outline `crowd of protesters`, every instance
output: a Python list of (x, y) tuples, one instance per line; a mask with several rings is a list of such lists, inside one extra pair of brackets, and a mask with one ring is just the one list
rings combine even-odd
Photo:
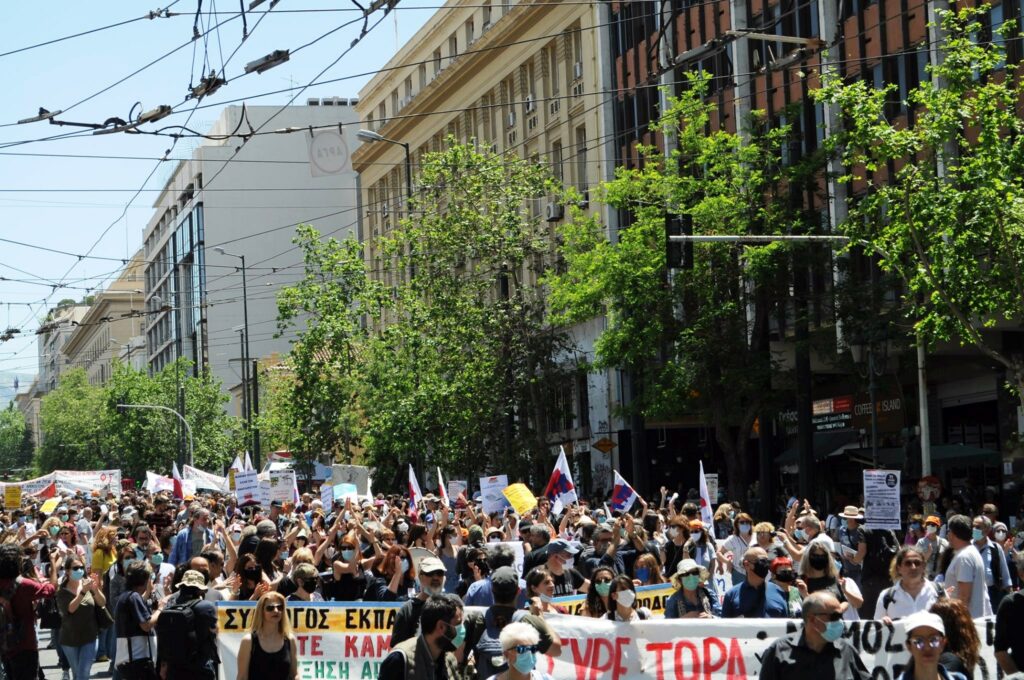
[[(37, 680), (40, 676), (36, 629), (50, 629), (65, 680), (108, 674), (127, 680), (214, 679), (218, 674), (216, 601), (256, 600), (256, 613), (238, 654), (238, 680), (298, 680), (297, 654), (285, 607), (320, 601), (400, 603), (391, 636), (392, 653), (380, 665), (380, 678), (545, 678), (537, 666), (540, 655), (558, 656), (562, 642), (545, 619), (571, 611), (559, 597), (582, 596), (578, 615), (629, 623), (652, 617), (637, 595), (641, 585), (669, 584), (664, 618), (778, 618), (803, 620), (800, 637), (776, 640), (762, 659), (761, 678), (869, 678), (855, 649), (843, 640), (844, 622), (865, 618), (904, 623), (912, 662), (904, 678), (976, 678), (979, 642), (973, 619), (998, 614), (995, 629), (995, 656), (1005, 674), (1024, 669), (1024, 593), (1015, 592), (1024, 570), (1024, 536), (1011, 533), (994, 505), (985, 504), (974, 517), (951, 505), (943, 514), (910, 514), (903, 532), (865, 528), (863, 509), (852, 505), (819, 513), (807, 502), (791, 498), (777, 518), (756, 518), (737, 503), (721, 503), (708, 523), (702, 522), (698, 498), (680, 499), (663, 489), (659, 504), (638, 501), (628, 512), (614, 512), (605, 504), (581, 502), (555, 512), (546, 497), (526, 516), (483, 512), (480, 502), (461, 496), (450, 503), (430, 494), (414, 508), (400, 496), (348, 499), (325, 508), (317, 496), (304, 494), (296, 502), (242, 507), (228, 494), (204, 493), (176, 500), (168, 493), (127, 492), (119, 497), (66, 496), (47, 514), (35, 503), (0, 515), (0, 618), (17, 631), (0, 637), (5, 670), (11, 680)], [(1010, 524), (1023, 529), (1024, 506)]]

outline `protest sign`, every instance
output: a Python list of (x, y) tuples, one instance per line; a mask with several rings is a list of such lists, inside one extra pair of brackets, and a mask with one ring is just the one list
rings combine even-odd
[(258, 473), (254, 470), (235, 473), (236, 495), (239, 505), (256, 504), (260, 503), (260, 498)]
[(22, 493), (22, 488), (14, 484), (5, 486), (4, 491), (4, 507), (9, 510), (20, 508)]
[(170, 477), (159, 475), (155, 473), (146, 471), (147, 481), (145, 487), (150, 493), (156, 493), (162, 491), (173, 491), (174, 486), (173, 479)]
[(342, 502), (347, 499), (351, 499), (355, 502), (358, 498), (358, 490), (356, 484), (344, 483), (333, 485), (333, 499), (337, 501)]
[(449, 480), (447, 483), (447, 490), (449, 498), (452, 504), (455, 503), (459, 495), (468, 492), (468, 482), (465, 480)]
[(320, 496), (322, 505), (325, 512), (329, 512), (333, 504), (333, 487), (329, 484), (325, 483), (320, 486)]
[(292, 502), (295, 500), (294, 491), (296, 487), (295, 474), (294, 470), (290, 469), (283, 469), (269, 471), (270, 497), (270, 501)]
[(333, 486), (344, 483), (355, 485), (358, 495), (368, 495), (370, 492), (370, 472), (367, 466), (335, 464), (331, 466), (331, 476), (330, 480)]
[(886, 529), (901, 530), (900, 483), (900, 470), (863, 470), (863, 479), (865, 520), (864, 527), (868, 529)]
[(719, 486), (719, 475), (716, 473), (706, 473), (705, 476), (708, 492), (708, 496), (713, 504), (717, 504), (718, 500)]
[(509, 485), (507, 475), (502, 474), (493, 476), (480, 478), (480, 485), (482, 505), (483, 511), (488, 514), (496, 512), (500, 513), (507, 507), (511, 507), (508, 501), (503, 494), (503, 490)]
[(197, 489), (205, 489), (217, 491), (225, 491), (227, 488), (227, 482), (226, 478), (206, 472), (185, 463), (182, 468), (182, 475), (184, 480), (190, 480), (194, 481)]
[(236, 490), (236, 483), (235, 476), (238, 471), (233, 468), (228, 470), (227, 484), (228, 482), (228, 489), (232, 492)]
[(525, 484), (520, 483), (516, 483), (507, 487), (503, 490), (503, 494), (518, 515), (523, 516), (527, 513), (536, 508), (538, 502), (536, 498)]
[(57, 497), (46, 500), (39, 509), (40, 513), (47, 515), (51, 514), (56, 508), (62, 499)]
[[(800, 621), (779, 619), (668, 619), (623, 623), (578, 616), (546, 615), (545, 620), (563, 641), (560, 657), (538, 656), (537, 670), (551, 674), (554, 680), (667, 680), (677, 678), (699, 678), (703, 680), (731, 680), (757, 677), (765, 650), (781, 635), (799, 635)], [(298, 652), (298, 676), (300, 680), (377, 678), (380, 664), (390, 651), (390, 633), (400, 603), (342, 602), (305, 603), (289, 602), (286, 612), (294, 630)], [(899, 622), (859, 621), (846, 622), (845, 638), (860, 655), (872, 679), (895, 680), (909, 659), (905, 634)], [(221, 662), (221, 679), (230, 680), (236, 677), (239, 644), (249, 628), (256, 602), (218, 602), (219, 633), (217, 639)], [(994, 618), (975, 620), (982, 651), (975, 677), (997, 677), (993, 646)], [(482, 614), (483, 608), (469, 607), (466, 614)]]

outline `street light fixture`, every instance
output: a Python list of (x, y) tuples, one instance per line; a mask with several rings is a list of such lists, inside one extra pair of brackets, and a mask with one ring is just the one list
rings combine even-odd
[(364, 142), (370, 143), (381, 142), (402, 146), (405, 152), (405, 159), (407, 204), (406, 208), (407, 212), (412, 198), (411, 154), (409, 143), (387, 138), (372, 130), (364, 129), (360, 129), (357, 133), (357, 138)]
[[(246, 396), (247, 403), (251, 405), (257, 403), (249, 394), (250, 384), (248, 374), (251, 358), (249, 320), (248, 321), (246, 260), (244, 254), (235, 254), (227, 251), (222, 247), (216, 245), (213, 249), (222, 256), (231, 257), (239, 259), (241, 264), (240, 270), (242, 276), (243, 298), (244, 353), (243, 360), (243, 391)], [(252, 451), (255, 468), (260, 469), (260, 437), (258, 429), (253, 429), (253, 408), (246, 408), (246, 425), (251, 438), (250, 443), (250, 450)]]

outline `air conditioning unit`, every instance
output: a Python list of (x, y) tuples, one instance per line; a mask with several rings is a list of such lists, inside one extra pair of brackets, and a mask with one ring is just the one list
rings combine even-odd
[(560, 220), (564, 217), (564, 207), (557, 203), (547, 203), (545, 209), (545, 217), (548, 222), (552, 222)]
[(527, 113), (535, 111), (536, 106), (534, 98), (532, 94), (528, 94), (526, 98), (525, 103), (525, 109)]
[(404, 108), (405, 107), (411, 102), (412, 98), (411, 96), (407, 96), (403, 98), (402, 98), (400, 102), (400, 108)]
[(484, 21), (481, 27), (481, 31), (485, 31), (491, 26), (491, 22), (489, 21)]
[(514, 111), (508, 113), (507, 120), (507, 127), (511, 128), (516, 125), (516, 115)]
[(573, 75), (574, 79), (579, 79), (583, 77), (583, 62), (575, 62), (573, 65)]

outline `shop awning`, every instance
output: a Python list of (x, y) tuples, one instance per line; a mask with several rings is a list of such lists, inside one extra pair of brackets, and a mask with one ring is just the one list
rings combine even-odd
[(984, 464), (999, 465), (1002, 459), (999, 451), (959, 444), (931, 445), (931, 458), (933, 463), (940, 462), (947, 465), (962, 462), (973, 464)]
[[(859, 446), (860, 435), (857, 430), (846, 430), (819, 432), (814, 433), (813, 442), (814, 460), (819, 462), (848, 448)], [(782, 466), (797, 465), (799, 461), (798, 447), (794, 445), (786, 450), (775, 459), (776, 465)]]

